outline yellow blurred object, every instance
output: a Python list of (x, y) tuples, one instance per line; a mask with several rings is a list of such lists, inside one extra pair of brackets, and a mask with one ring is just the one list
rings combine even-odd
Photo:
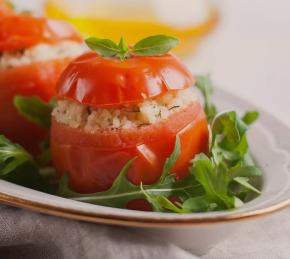
[(128, 43), (132, 44), (147, 36), (157, 34), (166, 34), (178, 37), (182, 42), (175, 50), (178, 54), (185, 55), (194, 52), (199, 44), (201, 39), (213, 29), (218, 21), (218, 17), (216, 9), (206, 0), (167, 0), (146, 0), (144, 1), (122, 0), (48, 0), (45, 9), (47, 16), (54, 18), (63, 19), (73, 24), (83, 33), (84, 37), (90, 36), (94, 36), (102, 38), (109, 38), (118, 42), (120, 36), (124, 36)]

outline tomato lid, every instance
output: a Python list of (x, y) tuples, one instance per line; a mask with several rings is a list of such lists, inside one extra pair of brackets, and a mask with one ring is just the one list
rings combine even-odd
[(48, 43), (52, 44), (64, 40), (72, 40), (81, 42), (82, 40), (80, 36), (76, 30), (69, 24), (63, 21), (47, 19), (42, 17), (35, 17), (28, 15), (11, 15), (9, 16), (5, 16), (0, 18), (0, 51), (14, 51), (24, 49), (40, 43)]
[(116, 58), (102, 57), (94, 52), (88, 52), (73, 61), (66, 69), (62, 75), (58, 83), (57, 90), (58, 98), (63, 99), (69, 99), (94, 107), (116, 107), (120, 105), (132, 104), (141, 102), (146, 99), (156, 97), (169, 91), (184, 89), (193, 85), (194, 81), (192, 74), (181, 62), (177, 57), (171, 54), (167, 54), (159, 56), (134, 56), (125, 60), (121, 60)]

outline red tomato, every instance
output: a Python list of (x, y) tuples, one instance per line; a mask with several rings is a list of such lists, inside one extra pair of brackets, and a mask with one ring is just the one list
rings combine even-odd
[(13, 104), (13, 99), (15, 95), (34, 96), (38, 96), (45, 101), (48, 101), (55, 93), (55, 88), (56, 82), (64, 68), (66, 67), (70, 60), (71, 59), (64, 59), (62, 60), (58, 60), (34, 63), (32, 64), (8, 69), (0, 70), (0, 134), (3, 134), (14, 142), (19, 143), (35, 154), (39, 151), (39, 143), (47, 133), (47, 130), (42, 129), (31, 123), (21, 116), (18, 113)]
[(10, 3), (6, 0), (0, 0), (0, 17), (13, 14), (14, 12), (14, 11), (11, 4), (8, 4)]
[(178, 90), (186, 88), (194, 84), (193, 78), (189, 70), (181, 63), (177, 57), (169, 54), (161, 56), (151, 57), (136, 57), (130, 58), (124, 61), (114, 58), (104, 58), (99, 56), (93, 52), (89, 52), (74, 60), (63, 73), (59, 82), (57, 91), (59, 98), (64, 98), (69, 99), (94, 107), (113, 107), (120, 105), (138, 103), (146, 99), (158, 96), (172, 90)]
[[(134, 129), (104, 130), (93, 133), (86, 132), (82, 129), (72, 128), (53, 120), (51, 132), (51, 147), (54, 164), (60, 176), (68, 172), (70, 187), (77, 192), (88, 193), (107, 190), (112, 184), (122, 168), (131, 158), (136, 157), (126, 177), (134, 184), (152, 184), (160, 177), (165, 160), (172, 153), (177, 134), (181, 142), (181, 154), (172, 171), (176, 174), (178, 179), (185, 177), (188, 173), (189, 161), (198, 153), (207, 151), (208, 145), (208, 131), (206, 117), (200, 104), (196, 102), (184, 109), (171, 115), (168, 119), (149, 125)], [(161, 56), (149, 57), (142, 57), (134, 56), (124, 61), (118, 59), (100, 57), (92, 51), (81, 56), (70, 64), (60, 78), (57, 89), (57, 95), (59, 99), (69, 99), (95, 108), (104, 107), (116, 108), (139, 103), (149, 98), (153, 98), (171, 91), (184, 89), (194, 84), (194, 79), (185, 66), (174, 56), (169, 54)], [(150, 210), (151, 206), (145, 200), (137, 200), (127, 203), (127, 207), (133, 209)]]
[(12, 16), (7, 16), (0, 18), (0, 51), (12, 51), (24, 49), (30, 47), (39, 43), (56, 43), (62, 40), (68, 40), (81, 41), (81, 38), (78, 33), (74, 30), (72, 26), (65, 22), (64, 21), (52, 20), (40, 17), (35, 17), (27, 15), (16, 15)]
[[(12, 68), (0, 69), (0, 134), (3, 134), (12, 140), (21, 144), (34, 154), (37, 154), (39, 150), (39, 143), (48, 132), (36, 126), (28, 121), (18, 114), (13, 104), (14, 95), (37, 96), (47, 102), (55, 93), (55, 89), (56, 83), (61, 73), (68, 64), (71, 59), (68, 59), (39, 62)], [(0, 52), (22, 50), (40, 43), (56, 43), (63, 40), (69, 40), (80, 41), (81, 39), (78, 33), (67, 23), (60, 21), (50, 20), (43, 18), (38, 18), (26, 15), (9, 15), (2, 17), (0, 15)], [(3, 3), (1, 0), (0, 5), (0, 13), (4, 10)]]
[(145, 184), (153, 184), (160, 176), (165, 159), (170, 155), (173, 150), (175, 141), (177, 134), (180, 138), (181, 144), (181, 154), (173, 170), (177, 175), (178, 179), (187, 176), (189, 162), (195, 154), (207, 151), (208, 141), (208, 133), (206, 117), (199, 103), (195, 103), (184, 110), (175, 113), (166, 120), (150, 125), (141, 127), (140, 129), (124, 129), (116, 131), (105, 131), (93, 133), (87, 133), (82, 130), (69, 127), (53, 120), (51, 132), (51, 146), (53, 157), (53, 161), (57, 171), (61, 174), (68, 172), (70, 181), (70, 185), (73, 190), (83, 193), (88, 193), (105, 190), (109, 188), (125, 163), (133, 157), (137, 157), (127, 175), (128, 179), (135, 184), (142, 182)]

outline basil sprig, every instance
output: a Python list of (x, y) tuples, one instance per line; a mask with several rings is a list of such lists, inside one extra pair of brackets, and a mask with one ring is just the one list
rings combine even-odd
[(99, 55), (105, 57), (117, 57), (123, 60), (130, 57), (131, 53), (140, 56), (155, 56), (162, 55), (169, 52), (173, 48), (179, 43), (178, 39), (174, 37), (165, 35), (155, 35), (143, 39), (139, 41), (132, 47), (127, 44), (122, 36), (118, 44), (109, 39), (102, 39), (94, 37), (91, 37), (85, 40), (86, 43), (89, 48), (94, 51)]

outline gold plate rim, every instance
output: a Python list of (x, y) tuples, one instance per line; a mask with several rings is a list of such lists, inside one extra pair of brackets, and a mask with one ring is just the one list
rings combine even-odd
[(94, 213), (77, 210), (69, 209), (41, 203), (24, 199), (10, 195), (5, 194), (0, 192), (0, 202), (12, 206), (30, 210), (41, 213), (68, 219), (78, 220), (88, 222), (98, 223), (114, 225), (137, 227), (147, 228), (153, 227), (164, 228), (173, 227), (193, 226), (198, 225), (235, 222), (237, 221), (246, 220), (268, 215), (281, 210), (289, 206), (290, 206), (290, 198), (284, 200), (274, 205), (264, 208), (241, 213), (218, 216), (211, 218), (198, 219), (196, 218), (189, 219), (179, 218), (170, 219), (146, 218), (142, 218), (142, 216), (136, 217), (131, 217), (110, 215), (99, 213)]

